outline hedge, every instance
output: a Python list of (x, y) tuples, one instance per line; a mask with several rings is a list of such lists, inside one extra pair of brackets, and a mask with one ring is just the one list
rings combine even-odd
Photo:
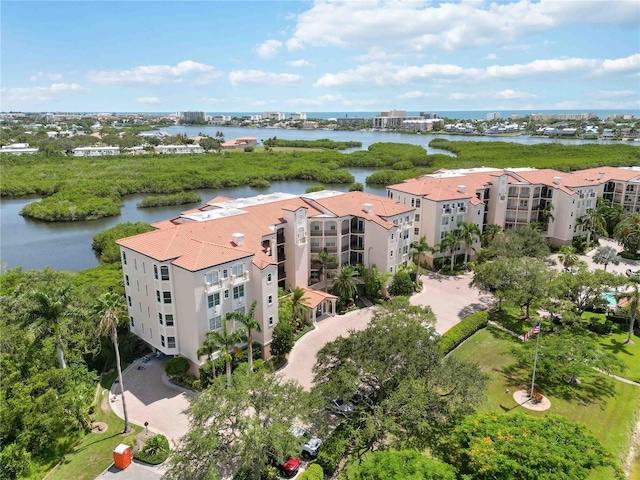
[(345, 455), (352, 439), (353, 435), (353, 427), (347, 422), (343, 422), (331, 433), (323, 443), (315, 462), (320, 466), (326, 475), (333, 475), (342, 459)]
[(323, 470), (321, 466), (317, 464), (311, 464), (304, 472), (299, 475), (298, 480), (324, 480), (324, 474)]
[(442, 353), (445, 354), (449, 353), (465, 340), (481, 329), (487, 326), (488, 322), (488, 313), (485, 311), (480, 311), (466, 317), (459, 323), (443, 334), (438, 341), (438, 345)]

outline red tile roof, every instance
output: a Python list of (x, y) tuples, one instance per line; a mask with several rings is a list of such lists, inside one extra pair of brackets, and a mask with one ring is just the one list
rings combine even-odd
[(327, 293), (323, 291), (315, 290), (308, 288), (302, 287), (305, 293), (302, 299), (302, 303), (308, 307), (312, 309), (316, 308), (319, 305), (326, 300), (337, 299), (338, 297), (334, 295)]

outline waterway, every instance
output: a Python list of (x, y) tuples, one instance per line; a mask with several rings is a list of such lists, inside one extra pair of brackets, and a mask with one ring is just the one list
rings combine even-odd
[[(124, 198), (124, 203), (119, 216), (88, 222), (73, 222), (55, 223), (41, 222), (23, 218), (19, 213), (23, 206), (39, 198), (0, 199), (0, 260), (9, 268), (21, 266), (27, 269), (40, 269), (46, 266), (59, 270), (79, 270), (96, 266), (98, 262), (91, 248), (92, 239), (95, 234), (122, 222), (153, 222), (170, 218), (197, 205), (189, 205), (140, 209), (135, 206), (146, 195), (131, 195)], [(274, 136), (285, 139), (305, 139), (310, 140), (326, 138), (338, 141), (361, 141), (363, 149), (376, 142), (394, 142), (420, 145), (426, 148), (428, 153), (450, 153), (428, 147), (428, 143), (435, 138), (443, 138), (455, 141), (499, 141), (532, 144), (555, 142), (574, 145), (588, 143), (616, 143), (611, 141), (591, 140), (557, 140), (524, 135), (503, 137), (491, 136), (476, 136), (472, 137), (442, 134), (407, 134), (386, 132), (270, 129), (210, 126), (173, 126), (160, 129), (170, 134), (184, 133), (191, 137), (201, 133), (213, 136), (220, 130), (227, 140), (244, 136), (252, 136), (261, 141)], [(256, 189), (248, 187), (197, 191), (205, 202), (219, 195), (235, 198), (247, 197), (270, 192), (301, 193), (318, 182), (273, 182), (269, 189)], [(357, 181), (365, 184), (365, 179), (375, 170), (365, 169), (349, 169)], [(385, 195), (385, 189), (366, 187), (365, 191)], [(333, 186), (336, 190), (346, 190), (345, 185)], [(629, 142), (639, 146), (639, 142)]]

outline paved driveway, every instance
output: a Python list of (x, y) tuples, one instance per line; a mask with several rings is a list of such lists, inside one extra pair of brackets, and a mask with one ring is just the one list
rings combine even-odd
[[(188, 420), (184, 410), (189, 407), (188, 396), (181, 391), (168, 387), (163, 383), (164, 365), (165, 360), (154, 358), (146, 363), (138, 360), (123, 372), (127, 409), (130, 421), (140, 426), (149, 421), (149, 429), (154, 432), (161, 433), (167, 437), (172, 448), (176, 445), (180, 438), (188, 432)], [(114, 384), (111, 391), (111, 398), (115, 392), (117, 401), (110, 401), (113, 411), (123, 419), (123, 415), (119, 384)], [(137, 367), (144, 367), (140, 371)]]
[[(640, 268), (640, 262), (622, 258), (619, 265), (608, 264), (607, 271), (616, 273), (625, 274), (627, 269), (636, 269)], [(596, 269), (603, 269), (604, 265), (593, 263), (593, 256), (597, 249), (593, 249), (585, 255), (580, 255), (578, 260), (585, 261), (589, 270), (592, 271)], [(601, 247), (608, 246), (612, 247), (619, 253), (623, 251), (623, 247), (613, 240), (604, 238), (600, 238), (599, 242)], [(561, 270), (562, 266), (558, 259), (559, 254), (554, 254), (550, 256), (557, 261), (557, 269)]]
[[(492, 297), (481, 293), (476, 289), (468, 286), (473, 274), (467, 274), (454, 277), (441, 275), (431, 272), (422, 276), (424, 287), (421, 292), (411, 297), (411, 303), (415, 305), (430, 305), (437, 317), (436, 329), (442, 333), (449, 329), (467, 315), (476, 311), (488, 308), (492, 301)], [(341, 336), (346, 336), (349, 329), (360, 330), (364, 329), (370, 320), (375, 306), (339, 316), (330, 317), (318, 323), (316, 329), (303, 337), (296, 343), (289, 357), (288, 364), (279, 372), (284, 378), (296, 380), (306, 389), (311, 389), (313, 379), (312, 368), (315, 363), (317, 352), (327, 343)]]

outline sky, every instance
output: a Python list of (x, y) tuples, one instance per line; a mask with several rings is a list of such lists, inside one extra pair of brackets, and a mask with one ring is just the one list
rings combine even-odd
[(203, 110), (209, 112), (352, 112), (396, 109), (433, 112), (467, 110), (551, 110), (640, 109), (640, 2), (636, 0), (440, 1), (202, 1), (190, 2), (150, 1), (45, 1), (0, 1), (0, 111), (171, 112), (181, 110)]

